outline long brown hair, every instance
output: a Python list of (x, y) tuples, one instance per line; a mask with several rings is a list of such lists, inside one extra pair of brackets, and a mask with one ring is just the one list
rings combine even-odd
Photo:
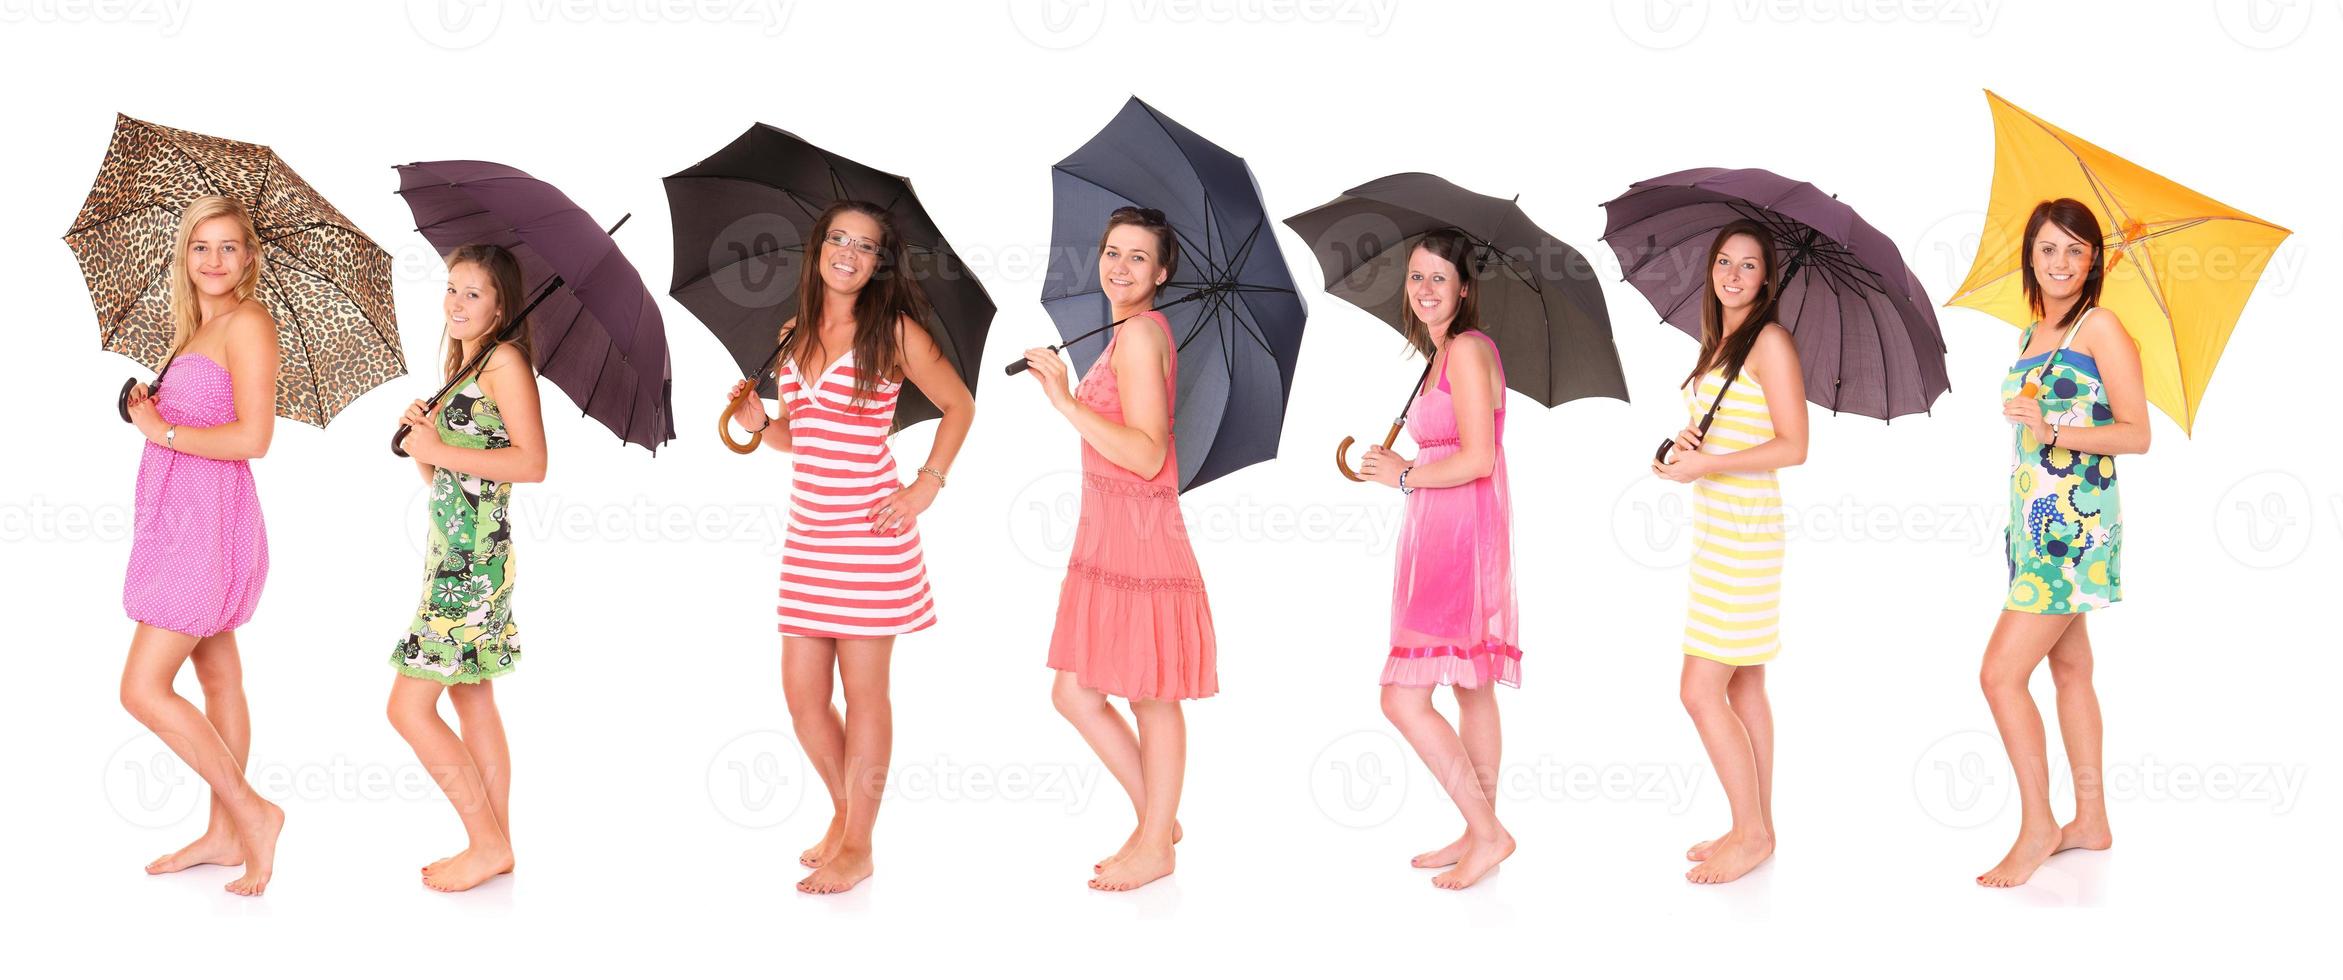
[(206, 195), (195, 198), (181, 213), (169, 266), (169, 309), (173, 332), (170, 356), (179, 354), (201, 322), (201, 313), (187, 258), (197, 226), (213, 218), (226, 216), (235, 220), (248, 255), (243, 274), (232, 289), (239, 303), (250, 299), (256, 294), (263, 261), (255, 227), (249, 211), (241, 201), (226, 196)]
[[(1731, 222), (1722, 227), (1712, 241), (1703, 275), (1701, 346), (1696, 364), (1682, 384), (1690, 384), (1711, 369), (1723, 365), (1732, 365), (1736, 375), (1766, 324), (1774, 320), (1781, 287), (1774, 237), (1761, 223), (1743, 219)], [(1713, 281), (1715, 261), (1730, 238), (1747, 235), (1756, 241), (1763, 279), (1759, 294), (1751, 303), (1750, 311), (1740, 330), (1729, 338), (1725, 337), (1723, 322), (1724, 310)]]
[(1159, 244), (1157, 261), (1165, 274), (1164, 283), (1153, 286), (1153, 295), (1159, 295), (1164, 285), (1168, 285), (1176, 275), (1179, 267), (1180, 251), (1176, 234), (1161, 211), (1157, 209), (1132, 206), (1123, 206), (1111, 213), (1099, 245), (1099, 251), (1102, 255), (1107, 246), (1107, 238), (1116, 227), (1127, 225), (1135, 226), (1154, 234)]
[(2020, 244), (2020, 262), (2024, 292), (2032, 315), (2038, 320), (2044, 315), (2042, 292), (2031, 262), (2031, 251), (2036, 236), (2045, 223), (2054, 223), (2067, 233), (2091, 248), (2091, 263), (2076, 301), (2055, 327), (2066, 328), (2100, 299), (2104, 273), (2104, 252), (2101, 227), (2095, 215), (2084, 203), (2071, 198), (2040, 201), (2030, 214)]
[[(1463, 288), (1455, 316), (1450, 322), (1447, 333), (1452, 338), (1461, 332), (1480, 329), (1475, 286), (1482, 274), (1472, 240), (1460, 230), (1452, 227), (1427, 232), (1405, 254), (1411, 258), (1415, 250), (1423, 250), (1452, 264), (1458, 271)], [(1403, 332), (1407, 343), (1429, 360), (1436, 352), (1429, 328), (1416, 314), (1414, 304), (1408, 300), (1404, 286), (1402, 290)], [(1405, 266), (1401, 270), (1404, 282)]]
[[(820, 328), (823, 323), (826, 288), (821, 279), (821, 251), (836, 217), (850, 211), (870, 218), (880, 228), (878, 266), (856, 295), (853, 314), (856, 324), (852, 346), (856, 367), (852, 398), (855, 403), (867, 402), (882, 377), (901, 368), (902, 350), (897, 328), (905, 317), (924, 325), (930, 318), (927, 298), (909, 272), (904, 246), (888, 213), (876, 204), (858, 200), (840, 200), (821, 212), (807, 238), (798, 287), (796, 326), (785, 355), (802, 366), (820, 343)], [(810, 388), (820, 379), (804, 378), (800, 382)]]
[[(447, 254), (446, 264), (450, 271), (460, 264), (469, 263), (477, 265), (486, 272), (497, 295), (498, 314), (496, 323), (478, 336), (482, 344), (497, 338), (521, 351), (526, 364), (534, 365), (533, 343), (529, 324), (524, 316), (515, 324), (513, 319), (527, 302), (519, 262), (508, 249), (492, 244), (466, 244)], [(463, 345), (451, 338), (447, 344), (443, 368), (443, 381), (453, 381), (464, 366)]]

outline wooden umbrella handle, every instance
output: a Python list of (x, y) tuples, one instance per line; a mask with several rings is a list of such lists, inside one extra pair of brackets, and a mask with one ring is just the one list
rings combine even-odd
[(731, 417), (745, 403), (746, 399), (757, 396), (756, 388), (752, 385), (728, 403), (719, 419), (718, 429), (720, 438), (728, 448), (737, 454), (750, 454), (760, 446), (762, 439), (761, 431), (747, 432), (746, 441), (735, 441), (731, 435)]
[[(1356, 473), (1347, 461), (1347, 453), (1355, 440), (1351, 437), (1345, 436), (1339, 444), (1335, 456), (1335, 462), (1342, 475), (1353, 482), (1365, 482), (1364, 478)], [(1405, 418), (1395, 420), (1381, 445), (1387, 448), (1395, 443), (1405, 425)]]

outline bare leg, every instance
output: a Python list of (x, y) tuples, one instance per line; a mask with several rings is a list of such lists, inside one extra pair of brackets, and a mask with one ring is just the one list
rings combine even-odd
[[(1771, 813), (1771, 791), (1773, 767), (1773, 722), (1764, 687), (1764, 664), (1735, 667), (1726, 689), (1729, 705), (1747, 733), (1756, 762), (1758, 780), (1760, 820), (1769, 837), (1775, 833)], [(1716, 838), (1696, 843), (1687, 853), (1687, 860), (1705, 862), (1713, 852)]]
[[(203, 712), (234, 758), (240, 773), (248, 762), (251, 733), (248, 705), (242, 687), (241, 666), (233, 630), (198, 640), (190, 656), (204, 696)], [(205, 864), (232, 866), (244, 864), (243, 853), (225, 802), (215, 794), (210, 794), (208, 819), (204, 833), (193, 842), (172, 853), (157, 858), (145, 867), (149, 874), (170, 873)]]
[(1472, 841), (1454, 868), (1433, 878), (1434, 885), (1446, 889), (1468, 888), (1513, 852), (1516, 843), (1495, 816), (1492, 799), (1486, 791), (1461, 738), (1432, 705), (1431, 688), (1384, 685), (1381, 702), (1386, 715), (1408, 741), (1462, 814)]
[(1774, 843), (1768, 821), (1764, 818), (1757, 756), (1752, 736), (1728, 700), (1729, 684), (1739, 668), (1687, 654), (1680, 680), (1680, 699), (1696, 727), (1728, 801), (1733, 826), (1712, 844), (1708, 858), (1685, 874), (1694, 883), (1721, 883), (1737, 879), (1771, 856)]
[(783, 687), (796, 738), (833, 801), (833, 816), (822, 840), (801, 853), (800, 865), (817, 868), (839, 845), (845, 830), (849, 802), (844, 780), (846, 737), (844, 722), (832, 702), (833, 677), (837, 662), (837, 641), (829, 638), (784, 636), (782, 665)]
[(119, 697), (126, 710), (157, 735), (210, 788), (214, 798), (225, 805), (243, 854), (246, 873), (224, 887), (238, 895), (261, 895), (271, 877), (276, 843), (285, 819), (281, 809), (259, 796), (244, 778), (241, 761), (201, 711), (172, 690), (172, 679), (197, 646), (197, 638), (141, 623), (136, 628), (126, 661)]
[(1980, 884), (1999, 888), (2022, 884), (2057, 849), (2061, 834), (2048, 800), (2049, 774), (2046, 739), (2040, 714), (2027, 687), (2030, 675), (2077, 616), (2032, 614), (2005, 610), (2001, 613), (1984, 656), (1979, 679), (2013, 766), (2021, 800), (2022, 822), (2017, 840), (1999, 865), (1976, 878)]
[(2057, 710), (2062, 736), (2074, 777), (2076, 800), (2075, 819), (2061, 828), (2058, 850), (2076, 849), (2105, 850), (2113, 843), (2104, 801), (2101, 712), (2092, 682), (2093, 657), (2086, 629), (2087, 615), (2078, 615), (2049, 651), (2048, 657), (2056, 690)]
[[(448, 685), (447, 695), (455, 710), (461, 727), (460, 738), (481, 774), (490, 806), (509, 847), (512, 839), (509, 804), (510, 780), (510, 756), (504, 729), (493, 699), (493, 680), (484, 680), (476, 683)], [(427, 877), (434, 875), (460, 853), (427, 864), (421, 871)]]
[(441, 719), (436, 706), (445, 686), (438, 681), (396, 674), (387, 707), (388, 718), (441, 788), (461, 820), (467, 835), (467, 848), (424, 876), (425, 885), (441, 891), (463, 891), (511, 869), (514, 857), (489, 799), (489, 791), (480, 769), (462, 739)]
[(1145, 700), (1130, 703), (1138, 725), (1138, 750), (1142, 783), (1140, 823), (1135, 840), (1119, 858), (1108, 862), (1089, 883), (1090, 887), (1106, 891), (1128, 891), (1169, 875), (1174, 869), (1176, 815), (1184, 780), (1186, 737), (1184, 714), (1178, 700)]
[[(1494, 682), (1476, 688), (1456, 687), (1453, 691), (1459, 710), (1458, 731), (1468, 759), (1481, 784), (1483, 794), (1493, 802), (1497, 797), (1497, 784), (1500, 770), (1502, 737)], [(1469, 849), (1473, 838), (1468, 829), (1454, 841), (1439, 849), (1417, 855), (1410, 861), (1411, 866), (1419, 868), (1439, 868), (1456, 864)]]
[(837, 640), (836, 658), (845, 698), (842, 778), (846, 788), (845, 824), (837, 846), (821, 858), (819, 867), (798, 884), (800, 891), (821, 894), (847, 891), (873, 872), (872, 836), (891, 760), (892, 730), (889, 677), (893, 636)]
[[(1094, 874), (1103, 872), (1106, 866), (1127, 857), (1139, 841), (1146, 814), (1146, 789), (1142, 771), (1140, 740), (1131, 725), (1100, 691), (1083, 688), (1074, 672), (1058, 671), (1052, 685), (1052, 700), (1059, 713), (1073, 724), (1127, 795), (1134, 809), (1134, 829), (1115, 853), (1093, 865)], [(1172, 838), (1175, 845), (1181, 838), (1181, 829), (1175, 819)]]

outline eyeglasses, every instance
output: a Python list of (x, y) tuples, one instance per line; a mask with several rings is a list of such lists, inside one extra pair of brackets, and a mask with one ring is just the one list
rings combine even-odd
[(851, 248), (865, 256), (877, 256), (880, 251), (879, 243), (867, 239), (855, 238), (850, 236), (842, 230), (832, 229), (824, 239), (829, 245), (845, 248)]

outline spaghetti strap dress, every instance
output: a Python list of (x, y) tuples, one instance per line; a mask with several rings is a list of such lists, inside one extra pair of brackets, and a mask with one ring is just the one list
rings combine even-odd
[[(479, 683), (514, 671), (521, 654), (518, 629), (513, 619), (512, 602), (517, 568), (510, 527), (511, 484), (435, 466), (429, 501), (429, 526), (423, 594), (406, 635), (395, 644), (389, 662), (398, 673), (450, 685)], [(512, 445), (496, 402), (482, 391), (476, 369), (449, 397), (437, 415), (436, 430), (446, 445), (474, 449), (503, 449)]]
[[(1695, 526), (1682, 653), (1736, 667), (1767, 663), (1779, 653), (1778, 607), (1786, 537), (1783, 505), (1775, 470), (1715, 471), (1693, 481)], [(1698, 451), (1714, 455), (1749, 449), (1774, 438), (1767, 391), (1745, 370), (1733, 380)], [(1722, 367), (1712, 369), (1684, 389), (1684, 403), (1694, 426), (1705, 415), (1725, 381)]]
[[(1084, 440), (1081, 447), (1083, 486), (1077, 530), (1061, 591), (1047, 663), (1050, 668), (1072, 672), (1082, 687), (1135, 701), (1207, 698), (1217, 692), (1216, 640), (1208, 598), (1178, 504), (1180, 466), (1175, 445), (1168, 447), (1160, 470), (1143, 476), (1108, 460)], [(1113, 423), (1124, 419), (1112, 357), (1119, 340), (1131, 329), (1161, 329), (1170, 338), (1170, 323), (1161, 313), (1152, 311), (1124, 322), (1076, 387), (1075, 398)], [(1166, 403), (1176, 411), (1177, 355), (1164, 380)]]
[[(1500, 384), (1495, 415), (1495, 458), (1490, 474), (1462, 485), (1415, 489), (1407, 495), (1392, 597), (1390, 647), (1379, 682), (1384, 685), (1481, 687), (1492, 681), (1520, 687), (1519, 619), (1511, 563), (1509, 484), (1504, 452), (1503, 365), (1499, 359)], [(1462, 445), (1445, 362), (1435, 387), (1418, 393), (1407, 415), (1407, 431), (1419, 450), (1413, 465), (1420, 467), (1454, 455)], [(1486, 342), (1494, 359), (1497, 354), (1493, 340), (1473, 329), (1448, 342)]]
[[(2045, 445), (2025, 426), (2013, 426), (2008, 522), (2005, 526), (2005, 557), (2009, 573), (2004, 610), (2055, 615), (2088, 612), (2120, 601), (2121, 514), (2114, 457)], [(2069, 429), (2108, 425), (2115, 420), (2093, 357), (2067, 349), (2090, 309), (2083, 311), (2055, 350), (2016, 361), (2004, 376), (2002, 398), (2036, 397), (2045, 421)], [(2027, 327), (2019, 351), (2029, 346), (2035, 326)]]
[(777, 609), (780, 633), (788, 636), (846, 638), (891, 636), (927, 629), (938, 621), (916, 523), (889, 534), (873, 532), (870, 508), (904, 487), (887, 441), (903, 382), (878, 378), (865, 400), (856, 400), (853, 392), (862, 369), (849, 348), (817, 379), (805, 380), (792, 358), (784, 358), (778, 383), (793, 446), (790, 507), (783, 547)]

